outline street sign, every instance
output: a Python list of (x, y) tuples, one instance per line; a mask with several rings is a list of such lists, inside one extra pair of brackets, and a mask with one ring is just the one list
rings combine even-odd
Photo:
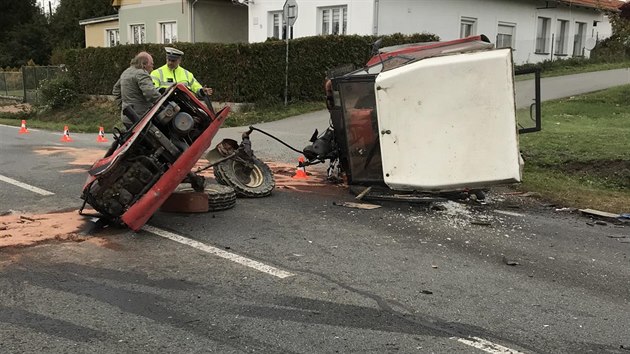
[(298, 6), (296, 0), (286, 0), (286, 1), (283, 7), (283, 16), (285, 20), (288, 27), (292, 27), (297, 19), (298, 13)]

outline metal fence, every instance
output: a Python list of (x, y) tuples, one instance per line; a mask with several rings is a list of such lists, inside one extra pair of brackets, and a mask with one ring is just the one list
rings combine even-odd
[(23, 75), (21, 71), (17, 71), (11, 72), (0, 71), (0, 95), (10, 97), (24, 97)]
[(37, 103), (39, 99), (39, 88), (43, 80), (49, 80), (54, 78), (63, 73), (63, 68), (59, 66), (24, 66), (22, 69), (24, 93), (23, 96), (26, 103)]
[(53, 79), (64, 72), (63, 67), (57, 66), (26, 66), (21, 68), (21, 71), (0, 71), (0, 96), (15, 98), (22, 98), (23, 101), (29, 103), (37, 103), (40, 97), (39, 93), (39, 89), (43, 80)]

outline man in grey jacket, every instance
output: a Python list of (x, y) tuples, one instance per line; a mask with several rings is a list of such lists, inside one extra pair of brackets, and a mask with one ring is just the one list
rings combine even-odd
[(134, 123), (127, 117), (122, 112), (126, 107), (130, 107), (136, 112), (139, 117), (143, 116), (161, 96), (157, 89), (154, 86), (150, 75), (149, 74), (153, 69), (153, 58), (148, 52), (140, 52), (131, 60), (130, 67), (123, 71), (119, 79), (114, 86), (112, 92), (116, 99), (116, 103), (121, 110), (121, 118), (126, 128), (129, 129)]

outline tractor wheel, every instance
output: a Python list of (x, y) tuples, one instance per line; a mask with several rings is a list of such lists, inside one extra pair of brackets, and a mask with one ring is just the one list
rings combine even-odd
[(229, 160), (221, 163), (215, 166), (215, 176), (218, 176), (217, 181), (222, 181), (234, 188), (238, 196), (253, 198), (264, 197), (270, 195), (275, 186), (275, 180), (271, 169), (263, 162), (256, 158), (253, 158), (253, 167), (250, 171), (245, 165), (238, 161), (234, 160)]
[(215, 165), (213, 168), (213, 171), (215, 179), (217, 183), (222, 185), (229, 186), (229, 185), (225, 180), (223, 177), (222, 173), (219, 168), (219, 167)]
[[(236, 195), (235, 190), (231, 187), (217, 184), (205, 183), (204, 192), (207, 196), (208, 206), (208, 211), (217, 211), (229, 209), (235, 206), (236, 202)], [(194, 189), (189, 184), (185, 183), (177, 187), (176, 192), (179, 193), (195, 193)]]
[(235, 206), (236, 202), (236, 194), (235, 190), (231, 187), (223, 185), (217, 184), (206, 184), (205, 191), (208, 195), (208, 203), (209, 211), (217, 211), (229, 209)]

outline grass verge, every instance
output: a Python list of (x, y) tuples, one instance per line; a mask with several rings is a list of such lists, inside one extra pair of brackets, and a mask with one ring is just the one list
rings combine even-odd
[(224, 126), (228, 127), (243, 126), (248, 126), (254, 124), (273, 121), (314, 111), (326, 109), (324, 101), (320, 102), (300, 102), (292, 103), (286, 106), (282, 105), (282, 104), (256, 108), (249, 110), (245, 110), (241, 112), (234, 112), (229, 115), (228, 119), (224, 122)]
[(27, 120), (27, 127), (57, 131), (63, 131), (64, 126), (68, 126), (71, 132), (98, 132), (100, 126), (103, 126), (107, 132), (111, 132), (114, 125), (119, 124), (120, 118), (119, 111), (112, 102), (92, 100), (80, 103), (68, 108), (51, 111), (45, 111), (34, 109), (29, 112), (23, 111), (11, 113), (5, 112), (0, 112), (0, 123), (8, 125), (19, 126), (22, 119)]
[(543, 103), (542, 109), (543, 128), (541, 132), (523, 135), (520, 140), (521, 149), (525, 161), (524, 182), (519, 188), (530, 191), (540, 192), (546, 198), (559, 203), (576, 207), (591, 208), (620, 213), (630, 211), (630, 100), (630, 86), (622, 86), (595, 93)]

